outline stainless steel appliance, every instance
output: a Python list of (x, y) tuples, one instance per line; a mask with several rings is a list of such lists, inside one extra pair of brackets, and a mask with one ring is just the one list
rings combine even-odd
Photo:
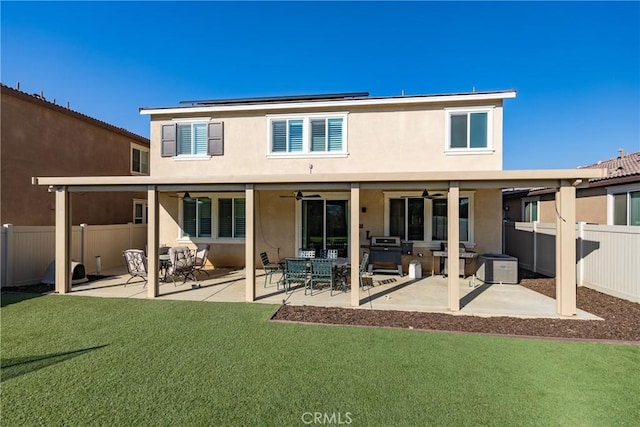
[(402, 243), (400, 237), (390, 236), (372, 236), (369, 248), (369, 265), (368, 270), (369, 274), (378, 273), (386, 273), (403, 275), (403, 271), (401, 258), (402, 252)]

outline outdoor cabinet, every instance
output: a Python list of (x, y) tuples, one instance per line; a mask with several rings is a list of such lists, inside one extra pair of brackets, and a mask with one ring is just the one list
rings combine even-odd
[(484, 254), (479, 257), (478, 262), (479, 266), (476, 274), (478, 278), (485, 283), (516, 284), (518, 283), (518, 259), (509, 255), (501, 254)]

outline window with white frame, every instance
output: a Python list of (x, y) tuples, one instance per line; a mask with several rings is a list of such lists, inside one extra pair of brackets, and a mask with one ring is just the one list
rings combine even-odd
[(160, 153), (161, 157), (174, 157), (180, 160), (210, 160), (210, 156), (224, 156), (224, 123), (221, 121), (213, 121), (209, 118), (194, 118), (192, 119), (174, 119), (174, 123), (161, 125), (161, 148)]
[(245, 238), (245, 198), (220, 198), (218, 201), (218, 237), (223, 238)]
[(195, 238), (212, 236), (212, 217), (211, 213), (212, 209), (212, 202), (210, 197), (190, 197), (182, 199), (182, 237), (188, 237)]
[(400, 236), (402, 240), (420, 241), (424, 241), (425, 231), (425, 211), (424, 207), (425, 203), (425, 198), (393, 198), (389, 200), (389, 235), (394, 236)]
[(460, 151), (478, 151), (487, 150), (492, 148), (492, 137), (493, 107), (474, 107), (465, 109), (455, 108), (450, 108), (446, 109), (446, 150), (451, 152)]
[[(446, 197), (432, 199), (415, 196), (415, 197), (393, 193), (385, 195), (385, 233), (394, 236), (399, 236), (404, 240), (416, 242), (437, 242), (446, 241), (448, 237), (448, 201)], [(467, 192), (461, 195), (459, 201), (459, 225), (460, 241), (473, 244), (473, 194)]]
[(608, 189), (609, 205), (609, 223), (613, 225), (640, 225), (640, 186), (633, 185), (618, 188)]
[[(433, 199), (432, 214), (431, 218), (432, 224), (432, 232), (431, 241), (447, 241), (448, 237), (448, 200), (445, 198), (440, 198), (436, 199)], [(465, 197), (459, 197), (459, 240), (462, 242), (470, 242), (470, 226), (469, 203), (469, 198)]]
[(522, 222), (539, 222), (539, 197), (531, 197), (529, 198), (524, 198), (522, 201)]
[(269, 116), (269, 154), (273, 156), (291, 156), (302, 155), (309, 156), (346, 154), (346, 114), (334, 114), (326, 115), (289, 116)]
[(212, 194), (207, 196), (197, 195), (182, 199), (181, 208), (181, 237), (192, 239), (245, 239), (245, 196), (235, 195)]
[(132, 174), (138, 174), (149, 175), (149, 149), (145, 147), (132, 143), (131, 144), (131, 163), (130, 168)]
[(177, 155), (198, 156), (203, 156), (207, 155), (208, 142), (207, 135), (207, 123), (177, 123)]
[(148, 209), (146, 200), (133, 200), (133, 224), (146, 224), (147, 222)]

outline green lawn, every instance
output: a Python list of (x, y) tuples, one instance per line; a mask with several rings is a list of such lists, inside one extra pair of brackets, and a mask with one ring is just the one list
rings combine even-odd
[(319, 422), (360, 426), (471, 425), (560, 425), (583, 426), (640, 425), (640, 346), (561, 342), (356, 327), (272, 323), (268, 319), (277, 307), (260, 304), (234, 304), (54, 296), (29, 298), (1, 295), (2, 426), (49, 425), (169, 426), (232, 425), (244, 426), (304, 425), (320, 412)]

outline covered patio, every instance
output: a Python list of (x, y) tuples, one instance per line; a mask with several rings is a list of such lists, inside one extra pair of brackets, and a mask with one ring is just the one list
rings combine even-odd
[[(174, 285), (160, 285), (158, 250), (161, 241), (159, 237), (161, 198), (171, 192), (242, 192), (245, 203), (244, 277), (226, 285), (235, 290), (236, 301), (281, 303), (283, 298), (292, 304), (297, 298), (296, 293), (288, 297), (263, 290), (259, 269), (258, 246), (261, 215), (257, 208), (261, 192), (298, 190), (339, 191), (347, 195), (349, 221), (347, 233), (349, 243), (347, 258), (360, 261), (362, 254), (363, 231), (361, 227), (366, 206), (360, 202), (372, 192), (399, 191), (418, 191), (426, 188), (444, 191), (448, 207), (445, 212), (448, 221), (446, 239), (449, 249), (447, 261), (448, 278), (431, 277), (401, 287), (407, 277), (392, 276), (392, 281), (376, 288), (383, 292), (386, 286), (393, 292), (371, 295), (357, 287), (345, 294), (330, 298), (325, 304), (368, 308), (402, 306), (412, 309), (416, 307), (438, 311), (500, 314), (500, 310), (491, 308), (473, 309), (473, 301), (480, 301), (488, 294), (497, 292), (503, 285), (491, 286), (466, 305), (464, 298), (474, 288), (459, 279), (459, 203), (463, 192), (479, 192), (491, 190), (492, 196), (477, 202), (476, 210), (492, 218), (490, 227), (478, 227), (487, 239), (498, 242), (502, 232), (500, 228), (502, 211), (500, 188), (545, 186), (556, 189), (557, 225), (558, 232), (555, 246), (557, 295), (546, 314), (575, 317), (579, 314), (576, 306), (575, 187), (587, 185), (588, 179), (602, 176), (605, 171), (592, 169), (566, 170), (431, 172), (330, 174), (230, 176), (226, 179), (201, 177), (167, 178), (141, 177), (51, 177), (34, 179), (35, 184), (48, 186), (56, 195), (56, 265), (71, 265), (70, 214), (72, 192), (101, 191), (147, 191), (148, 211), (148, 286), (137, 296), (152, 298), (166, 298), (165, 289)], [(525, 292), (513, 301), (522, 300), (520, 304), (508, 304), (514, 307), (508, 315), (537, 315), (528, 312), (528, 306), (534, 305), (534, 296)], [(56, 292), (63, 294), (71, 291), (70, 271), (56, 269)], [(404, 296), (404, 292), (420, 287), (422, 283), (431, 283), (441, 296), (430, 300), (422, 293)], [(359, 283), (358, 269), (351, 268), (350, 283)], [(208, 296), (203, 290), (201, 300), (213, 298), (217, 291)], [(517, 288), (505, 288), (505, 295)], [(166, 290), (177, 297), (180, 292)], [(314, 296), (316, 302), (321, 300), (320, 295)], [(208, 289), (204, 284), (199, 290)]]
[[(438, 275), (414, 279), (404, 276), (376, 274), (371, 276), (365, 276), (365, 287), (360, 290), (360, 303), (357, 308), (362, 309), (390, 310), (441, 313), (452, 313), (448, 308), (448, 278)], [(472, 276), (457, 279), (460, 309), (452, 314), (482, 316), (506, 316), (526, 318), (562, 318), (556, 312), (555, 300), (519, 285), (503, 284), (484, 284)], [(208, 270), (210, 275), (199, 274), (196, 281), (160, 283), (157, 299), (172, 300), (218, 302), (244, 302), (247, 281), (245, 269), (222, 269)], [(351, 308), (351, 287), (334, 292), (332, 297), (328, 288), (321, 288), (312, 295), (305, 295), (303, 287), (294, 288), (290, 293), (285, 293), (282, 286), (277, 287), (278, 274), (274, 275), (272, 283), (264, 284), (264, 271), (259, 269), (256, 273), (257, 282), (255, 303), (280, 304)], [(80, 285), (74, 285), (69, 295), (114, 298), (147, 298), (147, 290), (142, 279), (137, 279), (125, 286), (129, 276), (123, 267), (106, 272), (110, 277)], [(598, 317), (578, 309), (576, 319), (598, 319)]]

